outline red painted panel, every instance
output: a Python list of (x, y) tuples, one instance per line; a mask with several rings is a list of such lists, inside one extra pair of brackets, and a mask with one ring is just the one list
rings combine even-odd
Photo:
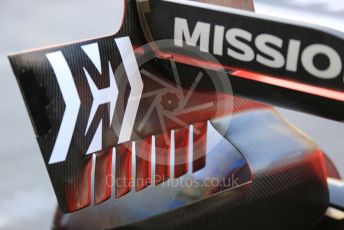
[(151, 167), (152, 145), (152, 136), (141, 141), (136, 142), (136, 186), (134, 190), (139, 191), (145, 188), (151, 184)]
[(65, 190), (64, 188), (68, 209), (68, 211), (71, 212), (84, 208), (90, 205), (91, 201), (91, 183), (92, 161), (92, 157), (90, 156), (84, 159), (80, 167), (73, 168), (74, 174), (73, 172), (74, 177), (69, 184), (66, 185)]
[(116, 147), (116, 163), (115, 190), (115, 194), (116, 198), (118, 198), (126, 194), (131, 190), (132, 180), (132, 144), (131, 142), (127, 142)]
[(170, 146), (171, 136), (169, 131), (168, 134), (165, 134), (157, 135), (155, 140), (156, 152), (155, 180), (155, 184), (159, 184), (168, 179), (169, 179), (170, 175), (170, 158), (171, 144)]
[(188, 169), (188, 158), (189, 138), (189, 128), (187, 127), (188, 128), (183, 128), (175, 130), (175, 135), (174, 133), (175, 139), (175, 153), (174, 172), (174, 177), (177, 178), (187, 173)]
[(112, 148), (106, 150), (104, 150), (99, 153), (96, 154), (95, 174), (94, 183), (94, 203), (97, 204), (101, 203), (110, 198), (111, 194), (111, 186), (112, 180), (111, 182), (112, 164)]

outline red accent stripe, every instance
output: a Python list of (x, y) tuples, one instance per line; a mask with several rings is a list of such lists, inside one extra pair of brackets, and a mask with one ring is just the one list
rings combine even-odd
[(201, 122), (193, 124), (193, 172), (195, 172), (205, 167), (206, 161), (206, 152), (207, 132), (207, 122)]
[(170, 142), (171, 138), (170, 131), (166, 134), (157, 135), (155, 140), (156, 152), (156, 157), (155, 162), (156, 160), (155, 177), (155, 183), (156, 185), (162, 183), (162, 182), (167, 180), (170, 176), (170, 155), (171, 147)]
[(152, 138), (150, 137), (144, 140), (136, 142), (136, 191), (139, 191), (145, 188), (151, 184), (151, 167), (152, 145)]
[[(260, 82), (267, 84), (298, 91), (335, 100), (340, 101), (344, 101), (344, 92), (340, 91), (312, 85), (291, 80), (286, 80), (281, 78), (277, 76), (271, 76), (264, 74), (257, 73), (234, 67), (229, 66), (225, 66), (218, 63), (212, 63), (208, 61), (194, 58), (178, 54), (172, 54), (174, 60), (180, 63), (186, 64), (209, 69), (214, 70), (224, 69), (229, 70), (234, 70), (235, 72), (230, 74), (233, 76), (255, 81)], [(159, 51), (159, 55), (162, 57), (164, 56)]]
[(126, 194), (131, 190), (132, 176), (132, 144), (131, 142), (127, 142), (116, 147), (116, 168), (115, 193), (115, 197), (118, 198)]
[(111, 194), (111, 181), (110, 177), (111, 179), (112, 163), (112, 148), (105, 150), (101, 152), (96, 154), (95, 174), (94, 183), (94, 202), (96, 205), (103, 202), (109, 198), (110, 198)]
[(189, 134), (189, 128), (181, 128), (176, 130), (175, 131), (175, 152), (174, 173), (174, 177), (177, 178), (187, 173), (188, 169), (188, 162)]
[(314, 86), (303, 83), (292, 81), (261, 74), (245, 71), (237, 71), (231, 74), (232, 75), (238, 77), (244, 78), (250, 80), (256, 81), (272, 85), (290, 89), (302, 92), (319, 96), (340, 101), (344, 101), (344, 93), (339, 91), (324, 88), (316, 86)]

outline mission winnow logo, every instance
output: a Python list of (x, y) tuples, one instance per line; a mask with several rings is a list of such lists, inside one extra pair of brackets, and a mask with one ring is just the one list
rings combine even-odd
[[(65, 110), (59, 131), (50, 157), (49, 164), (65, 161), (73, 135), (81, 105), (81, 99), (78, 93), (71, 70), (61, 50), (46, 54), (46, 55), (53, 69), (65, 103)], [(130, 140), (143, 88), (143, 84), (130, 39), (128, 36), (114, 39), (121, 57), (131, 89), (126, 108), (119, 135), (118, 144), (123, 143)], [(109, 61), (109, 86), (106, 88), (98, 89), (93, 79), (97, 76), (91, 76), (89, 72), (84, 68), (83, 69), (93, 97), (93, 101), (85, 131), (86, 136), (92, 123), (99, 106), (105, 104), (109, 104), (109, 124), (103, 124), (103, 120), (100, 121), (86, 154), (91, 154), (103, 149), (102, 142), (102, 129), (103, 125), (111, 126), (115, 111), (119, 90), (115, 78), (113, 70)], [(81, 47), (95, 66), (102, 77), (102, 72), (101, 61), (98, 43), (91, 43)]]
[[(184, 42), (190, 46), (195, 46), (199, 43), (200, 51), (209, 52), (217, 56), (226, 56), (230, 59), (234, 59), (238, 61), (250, 63), (255, 62), (259, 65), (275, 69), (279, 69), (283, 68), (288, 71), (293, 72), (298, 72), (301, 65), (309, 74), (317, 78), (324, 79), (333, 79), (338, 77), (342, 71), (342, 61), (338, 52), (333, 48), (326, 44), (316, 43), (308, 45), (302, 48), (302, 41), (295, 39), (285, 39), (269, 33), (263, 33), (256, 35), (247, 30), (240, 28), (227, 28), (224, 26), (198, 21), (192, 30), (191, 30), (187, 19), (183, 18), (175, 17), (174, 30), (175, 46), (183, 47)], [(325, 63), (317, 65), (315, 59), (321, 55), (325, 57)], [(284, 46), (286, 46), (286, 55), (283, 55), (281, 51)], [(256, 49), (259, 53), (255, 53)]]

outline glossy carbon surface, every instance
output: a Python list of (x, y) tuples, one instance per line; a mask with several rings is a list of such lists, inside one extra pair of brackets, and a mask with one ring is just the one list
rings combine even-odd
[[(222, 116), (215, 116), (210, 109), (184, 117), (187, 124), (199, 125), (198, 123), (210, 119), (205, 132), (219, 143), (207, 155), (204, 160), (192, 165), (192, 169), (197, 168), (191, 177), (202, 180), (211, 175), (216, 178), (231, 178), (236, 175), (241, 181), (238, 186), (229, 187), (213, 186), (209, 188), (195, 187), (179, 186), (165, 190), (163, 186), (167, 181), (155, 187), (150, 187), (136, 193), (132, 191), (130, 186), (114, 194), (118, 200), (103, 202), (111, 196), (109, 189), (102, 179), (110, 173), (108, 169), (111, 159), (108, 151), (96, 155), (95, 183), (100, 190), (95, 189), (94, 202), (99, 205), (57, 219), (57, 227), (62, 228), (80, 228), (87, 229), (120, 227), (125, 228), (154, 228), (199, 227), (204, 229), (232, 227), (246, 229), (251, 227), (278, 229), (302, 228), (314, 224), (321, 218), (328, 203), (328, 196), (322, 154), (314, 144), (287, 124), (270, 108), (264, 105), (237, 97), (233, 97), (234, 114), (226, 114), (227, 106), (219, 106)], [(46, 53), (62, 50), (69, 62), (79, 88), (85, 87), (84, 64), (92, 74), (97, 75), (96, 67), (91, 65), (80, 47), (97, 42), (101, 50), (103, 62), (109, 60), (115, 67), (121, 61), (113, 41), (115, 37), (106, 38), (42, 50), (14, 56), (11, 59), (34, 123), (38, 140), (62, 210), (68, 212), (79, 210), (91, 204), (91, 181), (92, 157), (84, 155), (98, 124), (108, 111), (105, 105), (100, 111), (86, 138), (76, 136), (66, 163), (56, 165), (49, 165), (49, 159), (63, 113), (64, 107), (57, 85), (53, 77), (54, 73), (45, 58)], [(131, 153), (133, 149), (126, 143), (116, 148), (116, 169), (123, 168), (116, 173), (127, 181), (132, 177)], [(125, 25), (117, 36), (125, 36), (132, 32), (134, 46), (143, 42), (139, 25), (132, 22), (138, 22), (135, 6), (132, 2), (128, 7)], [(189, 176), (185, 160), (180, 167), (174, 167), (174, 172), (182, 180)], [(115, 128), (106, 131), (107, 136), (104, 145), (111, 148), (117, 138), (114, 132)], [(120, 81), (122, 103), (126, 102), (125, 97), (128, 93), (126, 81), (124, 77)], [(160, 128), (152, 124), (152, 129), (146, 128), (141, 137), (162, 132)], [(83, 132), (87, 122), (87, 118), (83, 112), (77, 130)], [(173, 121), (169, 127), (184, 136), (187, 132), (185, 127), (178, 129)], [(202, 98), (200, 94), (195, 94), (195, 99), (202, 99), (206, 102), (212, 99), (211, 93)], [(90, 111), (90, 100), (86, 100), (84, 111)], [(84, 98), (88, 98), (91, 93), (87, 90), (81, 93)], [(124, 111), (120, 108), (117, 112), (118, 117), (123, 117)], [(98, 81), (99, 86), (106, 87), (107, 81)], [(187, 146), (181, 137), (179, 144), (182, 148)], [(139, 176), (147, 177), (147, 171), (141, 171)], [(103, 71), (109, 73), (110, 68), (104, 67)], [(146, 161), (140, 161), (139, 165), (146, 165)], [(167, 102), (166, 109), (173, 110)], [(201, 119), (192, 119), (202, 114)], [(229, 130), (227, 119), (231, 119)], [(166, 169), (162, 168), (161, 173), (165, 173)]]
[[(233, 116), (229, 129), (225, 133), (228, 147), (220, 146), (207, 156), (207, 162), (213, 162), (218, 174), (220, 164), (226, 172), (226, 162), (231, 159), (222, 158), (219, 152), (228, 151), (228, 155), (238, 152), (245, 158), (252, 173), (252, 182), (250, 186), (232, 189), (175, 210), (130, 225), (122, 226), (124, 224), (142, 218), (152, 211), (157, 210), (162, 210), (172, 204), (165, 202), (174, 190), (165, 190), (160, 187), (153, 187), (138, 193), (132, 193), (123, 199), (106, 202), (101, 205), (86, 209), (76, 213), (60, 216), (56, 220), (56, 229), (73, 229), (77, 227), (84, 229), (98, 229), (119, 226), (123, 229), (187, 229), (197, 227), (201, 229), (260, 229), (306, 229), (316, 224), (322, 217), (327, 207), (329, 201), (323, 155), (316, 145), (288, 124), (272, 108), (263, 108), (251, 107), (251, 110), (239, 112)], [(188, 187), (178, 186), (179, 199), (187, 194), (197, 194), (203, 189), (195, 188), (190, 192)], [(221, 132), (221, 124), (227, 121), (219, 119), (210, 125)], [(227, 165), (227, 171), (231, 171), (231, 165)], [(199, 173), (194, 176), (202, 175), (202, 169)], [(248, 108), (250, 102), (246, 101)]]

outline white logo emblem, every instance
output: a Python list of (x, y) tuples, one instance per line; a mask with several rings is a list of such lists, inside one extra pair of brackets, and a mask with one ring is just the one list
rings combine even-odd
[[(61, 124), (49, 162), (51, 164), (61, 162), (66, 159), (77, 120), (81, 103), (79, 95), (70, 69), (61, 51), (57, 51), (46, 55), (55, 73), (65, 104), (65, 110)], [(119, 50), (131, 89), (121, 128), (119, 135), (119, 144), (130, 140), (143, 88), (143, 84), (132, 46), (129, 37), (123, 37), (121, 38), (116, 38), (115, 42)], [(109, 126), (110, 128), (113, 118), (118, 95), (118, 89), (112, 68), (109, 62), (109, 87), (100, 89), (95, 84), (87, 70), (84, 68), (85, 75), (93, 97), (93, 101), (86, 128), (85, 133), (87, 133), (97, 111), (100, 105), (105, 104), (109, 104)], [(101, 62), (98, 44), (92, 43), (81, 47), (95, 66), (100, 74), (102, 74)], [(103, 148), (102, 143), (102, 131), (103, 121), (101, 120), (86, 153), (89, 154), (99, 151)]]

